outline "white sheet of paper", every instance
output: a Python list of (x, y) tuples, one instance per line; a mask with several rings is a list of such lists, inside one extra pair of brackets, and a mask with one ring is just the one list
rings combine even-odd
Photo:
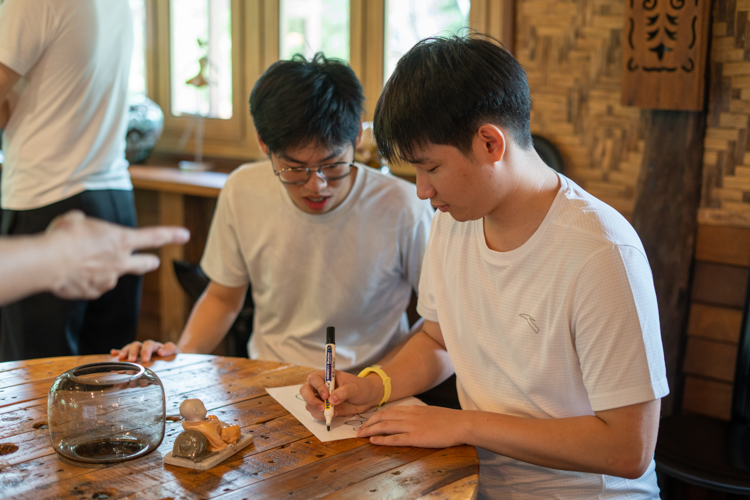
[(272, 397), (296, 418), (322, 442), (332, 441), (356, 437), (356, 431), (361, 425), (379, 410), (394, 406), (425, 405), (422, 401), (414, 397), (410, 397), (388, 403), (380, 407), (374, 407), (366, 412), (354, 415), (333, 418), (330, 433), (326, 428), (326, 422), (315, 420), (306, 409), (304, 401), (299, 393), (301, 385), (297, 385), (274, 388), (266, 388), (267, 393)]

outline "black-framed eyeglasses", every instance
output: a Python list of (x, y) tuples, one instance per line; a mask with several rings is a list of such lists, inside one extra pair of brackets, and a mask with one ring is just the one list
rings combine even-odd
[(285, 168), (277, 171), (274, 166), (274, 171), (282, 183), (296, 185), (301, 185), (306, 183), (310, 179), (313, 170), (327, 182), (339, 180), (347, 177), (355, 166), (352, 162), (337, 162), (330, 164), (323, 165), (316, 167), (305, 167)]

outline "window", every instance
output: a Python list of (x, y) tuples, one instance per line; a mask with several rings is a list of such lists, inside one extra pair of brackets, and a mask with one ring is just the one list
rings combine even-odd
[(461, 29), (469, 26), (469, 20), (470, 0), (386, 0), (385, 33), (385, 63), (384, 82), (388, 79), (395, 68), (397, 62), (407, 51), (419, 41), (430, 36), (445, 34), (459, 34)]
[(211, 118), (228, 119), (232, 117), (232, 63), (231, 12), (229, 0), (170, 0), (170, 12), (171, 112), (173, 116), (196, 115)]
[(276, 61), (300, 53), (308, 57), (321, 50), (328, 56), (348, 61), (362, 83), (366, 99), (365, 121), (371, 119), (383, 84), (399, 57), (421, 38), (443, 32), (454, 32), (467, 25), (500, 38), (512, 28), (513, 0), (253, 0), (130, 0), (136, 19), (136, 52), (143, 54), (141, 47), (147, 47), (145, 58), (134, 55), (131, 89), (145, 89), (148, 96), (160, 105), (165, 115), (165, 129), (156, 149), (160, 152), (188, 156), (202, 149), (204, 155), (249, 160), (261, 158), (249, 112), (248, 98), (255, 82), (265, 69)]
[(280, 59), (289, 59), (296, 54), (302, 54), (309, 60), (315, 52), (322, 51), (328, 58), (336, 58), (348, 61), (350, 57), (350, 9), (349, 0), (280, 0)]
[(131, 9), (133, 13), (134, 33), (134, 42), (129, 83), (130, 94), (147, 95), (146, 64), (146, 4), (145, 0), (129, 0)]

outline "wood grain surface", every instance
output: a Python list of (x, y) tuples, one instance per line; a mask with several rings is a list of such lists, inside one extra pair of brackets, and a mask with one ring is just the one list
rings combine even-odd
[(176, 168), (155, 166), (144, 166), (134, 165), (129, 168), (132, 183), (135, 189), (147, 189), (178, 194), (208, 197), (216, 198), (226, 182), (228, 175), (220, 172), (198, 172), (182, 171)]
[(683, 413), (697, 413), (729, 421), (735, 362), (747, 287), (750, 258), (750, 229), (725, 226), (700, 224), (698, 228), (689, 320), (687, 327), (687, 338), (683, 368), (685, 381), (682, 409)]
[(692, 2), (677, 1), (667, 2), (650, 1), (626, 3), (625, 27), (623, 48), (622, 104), (649, 109), (693, 111), (703, 112), (705, 95), (705, 71), (707, 60), (711, 6), (711, 0), (696, 0)]
[(167, 421), (165, 438), (158, 450), (142, 458), (117, 464), (80, 467), (61, 461), (52, 449), (46, 424), (47, 394), (54, 379), (66, 370), (85, 363), (111, 360), (110, 356), (67, 357), (0, 363), (0, 490), (0, 497), (46, 499), (71, 498), (87, 499), (146, 498), (215, 498), (230, 499), (305, 498), (399, 499), (404, 498), (467, 499), (476, 498), (478, 461), (475, 449), (468, 446), (440, 449), (374, 446), (364, 439), (351, 439), (322, 443), (265, 392), (265, 388), (302, 383), (314, 369), (287, 364), (217, 356), (180, 354), (176, 357), (145, 364), (158, 374), (164, 386), (168, 415), (178, 415), (179, 404), (186, 398), (200, 398), (209, 412), (253, 435), (254, 443), (213, 469), (202, 471), (166, 465), (162, 457), (171, 450), (176, 437), (182, 430), (181, 423)]

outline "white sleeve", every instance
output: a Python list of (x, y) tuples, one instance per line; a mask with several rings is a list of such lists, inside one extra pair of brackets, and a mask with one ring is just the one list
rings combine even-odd
[(22, 76), (30, 70), (43, 54), (52, 37), (52, 14), (47, 0), (6, 0), (0, 7), (0, 62)]
[(436, 212), (432, 220), (429, 237), (422, 265), (417, 306), (417, 311), (419, 315), (427, 320), (439, 323), (436, 300), (434, 290), (434, 267), (433, 262), (437, 261), (434, 254), (438, 251), (436, 240), (436, 236), (438, 232), (438, 223), (440, 212)]
[(232, 190), (231, 186), (232, 176), (218, 196), (217, 206), (210, 227), (205, 249), (201, 261), (201, 267), (211, 280), (226, 287), (238, 287), (249, 284), (249, 276), (237, 235), (237, 218), (232, 207)]
[(669, 393), (660, 330), (658, 309), (651, 271), (645, 255), (634, 246), (612, 245), (593, 255), (582, 267), (574, 283), (571, 295), (571, 330), (592, 409), (598, 411), (644, 402), (663, 397)]
[(414, 291), (419, 295), (420, 280), (425, 252), (429, 236), (431, 222), (434, 212), (429, 204), (425, 203), (419, 203), (420, 211), (416, 214), (416, 219), (413, 224), (409, 227), (402, 228), (402, 241), (401, 243), (402, 253), (401, 257), (404, 276), (412, 286)]

